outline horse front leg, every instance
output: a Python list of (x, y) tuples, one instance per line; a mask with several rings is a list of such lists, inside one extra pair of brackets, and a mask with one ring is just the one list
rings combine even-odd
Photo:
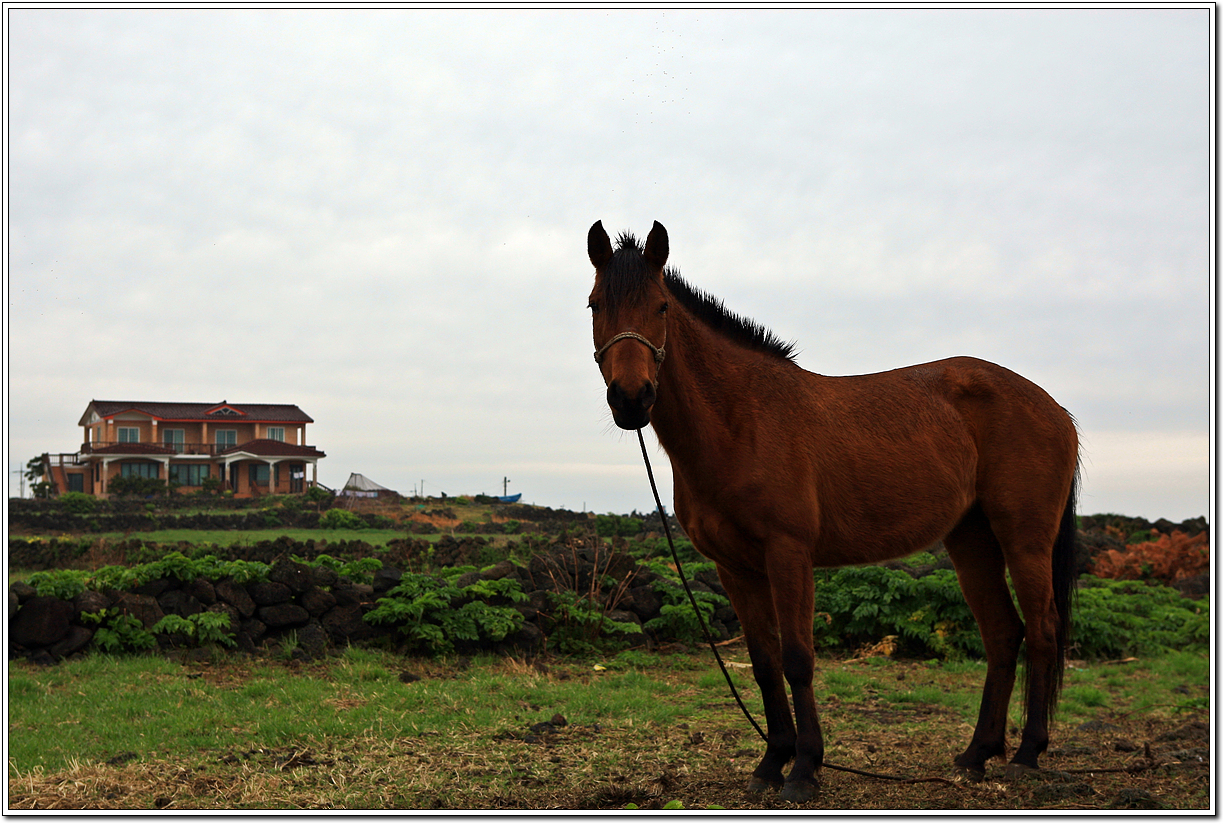
[(755, 680), (761, 691), (765, 713), (767, 742), (765, 755), (753, 772), (747, 788), (752, 792), (762, 792), (768, 789), (782, 789), (784, 782), (783, 768), (795, 755), (796, 729), (786, 695), (782, 652), (779, 642), (777, 621), (768, 579), (764, 576), (736, 575), (720, 565), (718, 571), (720, 580), (730, 599), (744, 632)]
[(813, 570), (803, 546), (796, 544), (773, 548), (768, 564), (774, 608), (779, 631), (783, 673), (789, 685), (794, 705), (796, 726), (795, 761), (779, 795), (783, 800), (799, 803), (812, 799), (820, 789), (817, 774), (823, 763), (824, 747), (813, 688), (815, 658), (813, 643), (814, 588)]

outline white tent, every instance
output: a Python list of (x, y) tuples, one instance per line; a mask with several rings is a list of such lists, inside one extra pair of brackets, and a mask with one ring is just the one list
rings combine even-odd
[(396, 492), (373, 481), (358, 473), (351, 473), (349, 478), (339, 494), (355, 497), (377, 497), (381, 494), (395, 495)]

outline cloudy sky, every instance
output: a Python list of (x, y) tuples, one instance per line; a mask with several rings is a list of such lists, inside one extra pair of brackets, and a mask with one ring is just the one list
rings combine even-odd
[[(1208, 514), (1210, 467), (1210, 12), (1205, 8), (1143, 10), (435, 11), (87, 10), (6, 9), (8, 77), (7, 438), (10, 495), (20, 466), (37, 453), (75, 451), (83, 438), (76, 422), (91, 399), (295, 403), (314, 418), (307, 440), (326, 452), (318, 479), (335, 487), (355, 471), (402, 492), (500, 493), (503, 476), (526, 502), (602, 512), (653, 508), (635, 438), (612, 425), (591, 350), (585, 231), (594, 222), (644, 235), (657, 219), (671, 234), (671, 261), (689, 281), (798, 344), (800, 366), (824, 374), (861, 374), (964, 353), (996, 361), (1039, 383), (1078, 418), (1084, 452), (1082, 510), (1180, 519)], [(655, 470), (671, 489), (662, 452)]]

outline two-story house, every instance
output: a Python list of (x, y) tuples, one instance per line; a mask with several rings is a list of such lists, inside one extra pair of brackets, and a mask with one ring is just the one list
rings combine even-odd
[(207, 478), (215, 478), (236, 495), (301, 493), (317, 482), (317, 461), (326, 454), (306, 442), (306, 425), (314, 421), (294, 404), (183, 403), (92, 400), (78, 421), (85, 433), (80, 451), (73, 455), (47, 456), (45, 473), (57, 492), (77, 491), (104, 497), (113, 478), (133, 475), (169, 481), (184, 491), (199, 489)]

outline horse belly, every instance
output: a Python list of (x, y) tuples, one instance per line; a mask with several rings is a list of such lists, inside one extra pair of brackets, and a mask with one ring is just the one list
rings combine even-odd
[(820, 500), (820, 533), (813, 554), (814, 565), (825, 567), (877, 562), (906, 556), (927, 548), (941, 539), (959, 523), (976, 499), (976, 451), (971, 441), (967, 437), (941, 453), (913, 451), (908, 461), (866, 462), (859, 466), (854, 480), (833, 486)]

